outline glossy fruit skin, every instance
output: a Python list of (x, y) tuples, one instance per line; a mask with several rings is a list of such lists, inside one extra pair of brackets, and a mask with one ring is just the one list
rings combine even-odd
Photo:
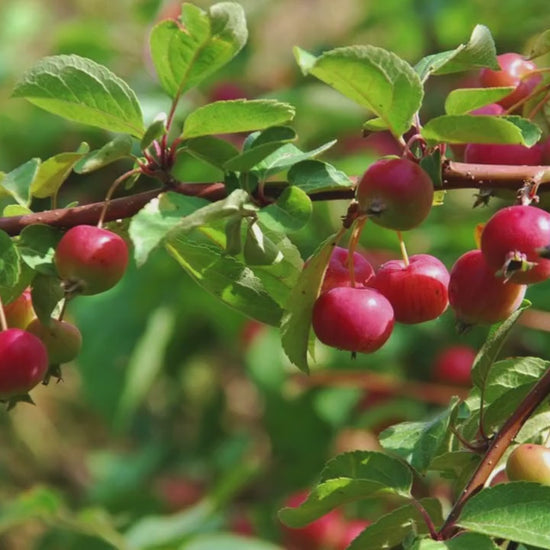
[(395, 321), (407, 324), (421, 323), (439, 317), (446, 309), (448, 305), (448, 294), (449, 272), (440, 260), (428, 254), (419, 254), (409, 257), (409, 266), (405, 266), (404, 260), (392, 260), (382, 265), (369, 285), (377, 290), (387, 298), (391, 304), (394, 311)]
[(45, 346), (36, 336), (24, 330), (16, 328), (11, 328), (0, 332), (0, 400), (6, 400), (25, 394), (43, 380), (48, 367), (48, 358)]
[(44, 344), (47, 350), (50, 364), (59, 364), (66, 363), (75, 359), (80, 352), (82, 344), (82, 337), (78, 328), (74, 325), (65, 321), (60, 321), (56, 319), (51, 319), (48, 325), (44, 324), (37, 317), (28, 325), (27, 330), (39, 338)]
[(539, 143), (531, 147), (513, 144), (493, 144), (471, 143), (465, 146), (464, 159), (466, 163), (486, 164), (497, 165), (527, 165), (532, 166), (541, 165), (543, 161), (543, 148)]
[(529, 95), (541, 80), (540, 74), (528, 78), (522, 79), (522, 77), (533, 71), (537, 68), (535, 64), (517, 53), (510, 52), (498, 55), (497, 59), (501, 69), (495, 70), (485, 68), (480, 71), (479, 79), (482, 87), (514, 87), (515, 90), (497, 102), (506, 109)]
[(550, 449), (542, 445), (530, 444), (521, 444), (512, 451), (508, 458), (506, 466), (506, 472), (510, 481), (526, 481), (537, 482), (546, 485), (550, 485)]
[(464, 386), (471, 386), (471, 371), (477, 352), (471, 347), (463, 345), (455, 345), (442, 350), (436, 357), (434, 363), (433, 374), (435, 379), (441, 382)]
[[(339, 510), (333, 510), (302, 528), (291, 528), (283, 525), (284, 538), (286, 543), (285, 548), (292, 550), (318, 550), (326, 548), (333, 548), (337, 543), (341, 537), (343, 517)], [(307, 492), (299, 492), (290, 496), (285, 503), (285, 506), (292, 507), (298, 507), (307, 497)]]
[(536, 262), (535, 266), (526, 271), (516, 271), (508, 277), (510, 281), (517, 284), (531, 284), (543, 281), (550, 277), (550, 260), (540, 258), (536, 250), (541, 247), (545, 247), (550, 244), (550, 213), (536, 207), (524, 205), (516, 205), (501, 209), (494, 214), (484, 226), (481, 237), (481, 247), (485, 260), (495, 273), (503, 268), (509, 253), (516, 251), (525, 254), (527, 262)]
[(30, 288), (26, 288), (23, 293), (11, 302), (5, 305), (4, 310), (8, 328), (16, 328), (25, 329), (27, 326), (36, 316), (33, 308)]
[[(332, 252), (323, 281), (321, 292), (325, 292), (336, 287), (351, 286), (349, 268), (347, 265), (348, 249), (339, 246), (335, 246)], [(374, 270), (371, 264), (358, 252), (353, 253), (354, 274), (356, 286), (361, 287), (366, 286), (368, 282), (374, 275)]]
[(68, 230), (63, 236), (57, 246), (54, 258), (56, 267), (60, 276), (65, 282), (67, 287), (74, 285), (81, 294), (90, 295), (101, 293), (111, 288), (122, 278), (128, 263), (128, 248), (124, 240), (118, 235), (108, 230), (94, 226), (84, 225), (79, 225)]
[(360, 211), (370, 216), (374, 223), (387, 228), (397, 230), (406, 230), (411, 229), (421, 224), (430, 212), (433, 200), (433, 184), (428, 174), (416, 163), (405, 158), (391, 158), (387, 159), (379, 159), (370, 166), (362, 177), (358, 185), (356, 194)]
[(384, 296), (374, 289), (368, 288), (336, 287), (320, 295), (314, 304), (312, 321), (314, 332), (320, 341), (335, 348), (356, 352), (370, 353), (380, 348), (390, 337), (394, 323), (394, 314), (390, 303)]
[(467, 252), (458, 259), (451, 270), (448, 290), (449, 294), (449, 302), (460, 322), (466, 325), (483, 324), (492, 324), (505, 319), (519, 307), (525, 294), (526, 286), (507, 282), (500, 278), (495, 277), (492, 270), (487, 264), (480, 250), (475, 249)]

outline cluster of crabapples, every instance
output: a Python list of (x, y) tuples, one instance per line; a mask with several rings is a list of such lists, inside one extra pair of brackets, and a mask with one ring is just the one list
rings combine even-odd
[[(4, 307), (3, 329), (0, 333), (0, 400), (12, 406), (19, 401), (31, 401), (28, 392), (41, 382), (47, 383), (51, 376), (60, 378), (60, 365), (73, 360), (80, 352), (82, 341), (81, 333), (76, 326), (60, 318), (42, 319), (36, 316), (33, 306), (31, 288), (27, 288), (19, 296)], [(64, 293), (64, 301), (78, 295), (91, 295), (103, 292), (114, 286), (124, 274), (128, 260), (128, 249), (124, 240), (118, 235), (108, 230), (94, 226), (78, 225), (68, 230), (60, 240), (55, 250), (54, 261)]]

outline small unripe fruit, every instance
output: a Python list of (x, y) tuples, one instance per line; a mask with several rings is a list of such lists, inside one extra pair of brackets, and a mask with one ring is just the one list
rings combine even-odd
[(458, 321), (465, 325), (484, 324), (492, 324), (504, 320), (519, 307), (525, 294), (526, 286), (512, 283), (496, 277), (491, 269), (487, 264), (480, 250), (472, 250), (462, 255), (455, 263), (451, 271), (448, 291), (450, 304), (456, 314)]
[(36, 316), (33, 308), (30, 288), (26, 288), (23, 293), (11, 302), (5, 305), (4, 310), (8, 328), (16, 328), (25, 329), (27, 326)]
[(510, 481), (526, 481), (537, 482), (546, 485), (550, 485), (550, 449), (542, 445), (530, 444), (521, 444), (512, 451), (508, 458), (506, 466), (506, 472)]
[(448, 291), (449, 273), (441, 261), (431, 255), (423, 254), (410, 256), (407, 267), (403, 260), (392, 260), (382, 265), (369, 285), (376, 289), (388, 299), (392, 306), (396, 321), (408, 324), (420, 323), (437, 318), (445, 311), (448, 305)]
[(54, 319), (50, 319), (49, 324), (44, 324), (37, 317), (28, 325), (27, 330), (36, 336), (43, 342), (46, 347), (50, 364), (60, 364), (69, 362), (76, 358), (80, 352), (82, 344), (82, 337), (80, 332), (76, 326), (65, 321), (61, 321)]
[(487, 263), (495, 273), (516, 284), (531, 284), (543, 281), (550, 277), (550, 260), (541, 258), (538, 250), (544, 248), (550, 244), (550, 213), (536, 207), (524, 205), (516, 205), (498, 210), (484, 226), (481, 237), (481, 249)]
[(500, 66), (500, 70), (494, 70), (486, 68), (481, 69), (479, 77), (482, 87), (514, 87), (515, 90), (497, 102), (502, 106), (507, 109), (526, 97), (530, 94), (541, 80), (541, 75), (526, 76), (537, 68), (535, 64), (517, 53), (511, 53), (498, 54), (497, 59)]
[(42, 381), (48, 368), (48, 358), (45, 346), (36, 336), (24, 330), (16, 328), (12, 328), (0, 332), (0, 400), (7, 400), (24, 395)]
[(369, 167), (359, 182), (357, 189), (357, 199), (360, 211), (371, 217), (372, 221), (381, 226), (396, 230), (407, 230), (418, 226), (429, 214), (433, 200), (433, 184), (428, 174), (416, 163), (405, 158), (379, 159)]
[(58, 244), (55, 253), (55, 264), (59, 274), (69, 292), (76, 292), (86, 295), (98, 294), (112, 288), (122, 277), (128, 264), (128, 248), (124, 240), (118, 235), (108, 230), (94, 226), (80, 225), (72, 228), (65, 233)]
[(335, 348), (356, 352), (370, 353), (380, 348), (388, 339), (391, 334), (394, 323), (393, 310), (388, 300), (376, 290), (370, 288), (336, 287), (320, 295), (314, 304), (312, 321), (314, 332), (320, 341)]

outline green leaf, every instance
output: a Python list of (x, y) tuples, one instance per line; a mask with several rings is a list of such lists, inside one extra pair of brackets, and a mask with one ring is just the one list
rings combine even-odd
[(448, 437), (448, 427), (451, 418), (458, 402), (454, 400), (449, 407), (437, 415), (431, 420), (424, 422), (404, 422), (390, 427), (380, 434), (380, 442), (384, 449), (401, 457), (411, 464), (415, 469), (422, 473), (426, 471), (435, 456), (441, 454), (444, 444)]
[(292, 508), (287, 507), (279, 511), (279, 517), (281, 521), (290, 527), (299, 528), (317, 519), (338, 506), (381, 493), (392, 494), (408, 498), (412, 484), (412, 474), (409, 468), (400, 461), (385, 454), (372, 451), (355, 451), (340, 455), (328, 462), (323, 471), (319, 483), (300, 506)]
[(118, 405), (116, 424), (120, 428), (127, 427), (132, 416), (148, 394), (156, 378), (162, 369), (167, 346), (172, 336), (175, 324), (175, 316), (174, 311), (165, 307), (159, 307), (149, 315), (147, 325), (144, 332), (135, 346), (126, 366), (126, 379)]
[(274, 243), (263, 232), (259, 224), (255, 222), (251, 222), (248, 227), (243, 250), (243, 256), (247, 265), (254, 266), (262, 266), (275, 264), (283, 260), (283, 255)]
[[(20, 272), (15, 283), (7, 285), (0, 284), (0, 295), (4, 304), (7, 304), (19, 296), (30, 284), (35, 274), (26, 264), (18, 259), (17, 264)], [(8, 280), (12, 283), (13, 279), (8, 276)], [(11, 269), (16, 268), (11, 262)]]
[(514, 87), (502, 87), (498, 88), (465, 88), (452, 90), (448, 95), (445, 101), (445, 112), (449, 115), (457, 115), (466, 114), (476, 109), (496, 102), (504, 97), (513, 91)]
[(306, 373), (309, 371), (307, 356), (312, 313), (314, 303), (318, 295), (327, 266), (334, 247), (338, 244), (342, 232), (331, 236), (324, 241), (305, 265), (303, 270), (294, 287), (290, 293), (281, 323), (281, 339), (284, 351), (291, 362)]
[(422, 539), (413, 545), (409, 550), (495, 550), (499, 550), (499, 548), (492, 540), (492, 539), (484, 535), (476, 533), (462, 533), (450, 539), (443, 541), (437, 541), (427, 538)]
[(281, 308), (270, 296), (265, 289), (261, 281), (251, 269), (232, 257), (225, 255), (224, 250), (214, 245), (192, 241), (185, 232), (175, 232), (170, 235), (165, 244), (168, 251), (196, 282), (223, 302), (248, 316), (272, 325), (278, 325), (282, 314)]
[(254, 100), (238, 99), (236, 100), (220, 101), (208, 104), (193, 111), (188, 115), (184, 122), (182, 138), (186, 139), (200, 136), (241, 132), (247, 132), (285, 124), (294, 119), (295, 109), (291, 105), (273, 100)]
[(262, 132), (256, 132), (250, 135), (245, 142), (243, 152), (237, 156), (228, 160), (223, 166), (224, 171), (232, 171), (245, 172), (251, 170), (265, 159), (288, 143), (296, 138), (296, 133), (292, 128), (281, 126), (268, 128)]
[(296, 231), (302, 228), (308, 221), (312, 213), (313, 209), (311, 200), (305, 192), (297, 187), (287, 186), (284, 190), (276, 202), (260, 210), (258, 217), (261, 222), (274, 231), (289, 232)]
[(14, 286), (17, 282), (21, 273), (20, 259), (18, 251), (13, 241), (8, 234), (0, 230), (0, 287), (9, 287)]
[(186, 196), (171, 192), (167, 192), (152, 200), (146, 205), (132, 218), (129, 228), (129, 234), (134, 246), (134, 255), (138, 266), (143, 265), (151, 251), (158, 246), (167, 233), (180, 222), (181, 218), (189, 215), (205, 206), (210, 205), (209, 201), (196, 197)]
[(58, 154), (41, 163), (31, 185), (30, 190), (31, 195), (38, 198), (46, 198), (56, 195), (59, 189), (68, 177), (76, 163), (84, 156), (84, 153), (74, 152), (67, 152)]
[(496, 56), (496, 51), (495, 44), (489, 29), (483, 25), (475, 25), (468, 43), (459, 45), (455, 50), (443, 52), (425, 57), (414, 67), (423, 82), (432, 74), (446, 74), (471, 70), (487, 67), (496, 70), (500, 69)]
[(154, 120), (147, 128), (140, 142), (140, 149), (143, 151), (147, 149), (153, 142), (161, 137), (166, 134), (167, 128), (166, 130), (167, 117), (166, 113), (160, 113)]
[(33, 308), (37, 316), (43, 324), (48, 324), (53, 313), (64, 296), (64, 292), (58, 277), (49, 276), (38, 272), (33, 279), (31, 287), (31, 293)]
[(312, 56), (305, 54), (300, 48), (295, 48), (295, 56), (303, 71), (313, 75), (381, 118), (395, 136), (400, 136), (408, 130), (411, 125), (413, 116), (421, 106), (423, 95), (423, 89), (419, 77), (411, 66), (401, 58), (389, 51), (369, 45), (338, 48), (324, 53), (313, 61)]
[(521, 306), (504, 321), (491, 331), (475, 359), (472, 368), (471, 377), (474, 385), (481, 388), (485, 385), (490, 369), (516, 322), (523, 312), (532, 305), (525, 299)]
[(123, 158), (131, 158), (131, 154), (133, 143), (132, 137), (126, 134), (118, 136), (104, 145), (99, 149), (91, 152), (82, 158), (75, 166), (74, 171), (80, 174), (88, 173), (99, 169), (111, 163)]
[(57, 245), (63, 233), (59, 229), (43, 224), (33, 224), (24, 228), (21, 232), (18, 245), (22, 260), (32, 269), (46, 275), (57, 276), (57, 271), (54, 264), (54, 256)]
[(273, 544), (269, 542), (252, 537), (226, 533), (215, 533), (211, 534), (206, 534), (196, 537), (180, 550), (271, 550), (282, 550), (282, 547)]
[(445, 477), (453, 480), (461, 477), (466, 472), (472, 472), (477, 466), (482, 458), (475, 452), (461, 450), (461, 451), (446, 452), (435, 457), (431, 462), (428, 470), (441, 472), (442, 477)]
[(237, 2), (222, 2), (212, 5), (206, 12), (190, 3), (183, 3), (180, 23), (170, 20), (162, 21), (153, 28), (150, 37), (151, 56), (162, 86), (174, 98), (191, 88), (229, 62), (244, 46), (248, 37), (244, 9)]
[(506, 539), (540, 548), (550, 549), (550, 486), (544, 486), (536, 483), (520, 482), (513, 482), (499, 485), (481, 491), (468, 500), (461, 513), (456, 525), (475, 532)]
[(58, 55), (44, 58), (22, 76), (13, 93), (13, 97), (24, 98), (44, 110), (73, 121), (98, 127), (114, 132), (127, 133), (140, 138), (144, 131), (141, 109), (135, 94), (125, 82), (107, 69), (91, 60), (75, 55)]
[(550, 50), (550, 29), (545, 31), (538, 35), (531, 45), (529, 53), (528, 58), (531, 59), (547, 54)]
[(422, 135), (430, 144), (443, 143), (487, 143), (520, 144), (532, 147), (539, 139), (541, 134), (540, 128), (533, 123), (516, 116), (501, 116), (497, 117), (489, 115), (443, 115), (429, 120), (422, 129)]
[(205, 136), (187, 140), (185, 144), (185, 148), (191, 155), (224, 171), (224, 165), (231, 159), (239, 155), (239, 150), (230, 142), (220, 138), (212, 136)]
[(254, 171), (262, 180), (275, 174), (289, 170), (295, 164), (302, 161), (312, 159), (329, 149), (336, 143), (336, 139), (322, 145), (312, 150), (304, 152), (291, 143), (287, 143), (268, 156), (264, 158), (261, 162), (254, 166)]
[(26, 207), (30, 205), (31, 199), (30, 188), (38, 172), (41, 160), (37, 158), (33, 158), (5, 175), (0, 182), (0, 186), (12, 196), (16, 200), (19, 205)]
[[(414, 504), (410, 503), (400, 507), (381, 517), (355, 538), (347, 550), (368, 550), (388, 549), (396, 547), (412, 534), (428, 534), (428, 529), (422, 515), (419, 510)], [(434, 498), (425, 498), (418, 501), (429, 515), (436, 528), (443, 522), (440, 502)]]
[(289, 170), (287, 177), (289, 184), (298, 187), (309, 194), (322, 191), (341, 189), (345, 187), (352, 189), (353, 183), (347, 175), (330, 164), (317, 160), (305, 160), (294, 164)]

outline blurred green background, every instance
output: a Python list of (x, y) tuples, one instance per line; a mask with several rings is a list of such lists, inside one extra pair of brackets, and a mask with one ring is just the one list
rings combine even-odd
[[(348, 354), (318, 345), (315, 372), (334, 374), (333, 381), (316, 387), (286, 361), (275, 329), (261, 326), (224, 306), (199, 288), (166, 253), (158, 250), (142, 269), (131, 268), (121, 284), (103, 295), (75, 300), (68, 311), (83, 333), (84, 348), (77, 362), (64, 367), (64, 381), (32, 391), (37, 407), (22, 405), (0, 415), (0, 549), (95, 549), (117, 547), (117, 533), (124, 533), (129, 548), (187, 548), (204, 533), (251, 530), (257, 538), (284, 545), (275, 513), (287, 496), (313, 482), (327, 459), (345, 448), (376, 448), (375, 433), (393, 421), (423, 418), (437, 406), (416, 395), (368, 390), (365, 383), (335, 384), (339, 371), (380, 372), (402, 380), (430, 382), (436, 353), (456, 343), (479, 347), (488, 330), (481, 327), (459, 337), (451, 310), (435, 321), (412, 327), (397, 326), (388, 344), (374, 354), (352, 360)], [(360, 174), (391, 143), (361, 139), (361, 126), (367, 114), (322, 84), (301, 75), (292, 57), (294, 44), (317, 53), (336, 46), (366, 43), (390, 49), (413, 64), (424, 55), (454, 47), (467, 40), (475, 24), (482, 23), (491, 28), (499, 52), (527, 50), (530, 38), (550, 26), (547, 1), (485, 0), (302, 0), (242, 0), (249, 21), (250, 41), (239, 57), (185, 98), (179, 114), (214, 99), (238, 95), (277, 98), (295, 104), (299, 145), (309, 149), (336, 137), (340, 142), (323, 157), (351, 174)], [(31, 158), (75, 150), (83, 140), (95, 149), (110, 138), (103, 132), (68, 123), (9, 96), (21, 73), (44, 55), (75, 53), (95, 59), (126, 80), (137, 92), (148, 123), (170, 103), (158, 85), (147, 50), (147, 35), (154, 21), (170, 14), (172, 5), (154, 0), (56, 0), (2, 0), (0, 7), (0, 171), (7, 172)], [(405, 236), (409, 252), (435, 254), (450, 268), (459, 255), (475, 246), (474, 231), (504, 201), (496, 198), (489, 207), (472, 209), (473, 191), (451, 192), (423, 226)], [(314, 216), (306, 228), (290, 236), (306, 258), (340, 222), (346, 203), (315, 204)], [(63, 189), (61, 203), (101, 200), (112, 181), (128, 167), (121, 161), (93, 174), (72, 178)], [(360, 243), (375, 264), (400, 254), (395, 234), (369, 224)], [(505, 353), (548, 356), (546, 333), (519, 327)], [(423, 117), (441, 113), (444, 95), (461, 81), (445, 77), (430, 82)], [(183, 181), (216, 181), (221, 174), (189, 157), (178, 162), (177, 174)], [(540, 310), (550, 309), (545, 285), (529, 289), (528, 296)], [(373, 519), (381, 510), (357, 506), (347, 513)], [(198, 1), (205, 8), (213, 2)]]

